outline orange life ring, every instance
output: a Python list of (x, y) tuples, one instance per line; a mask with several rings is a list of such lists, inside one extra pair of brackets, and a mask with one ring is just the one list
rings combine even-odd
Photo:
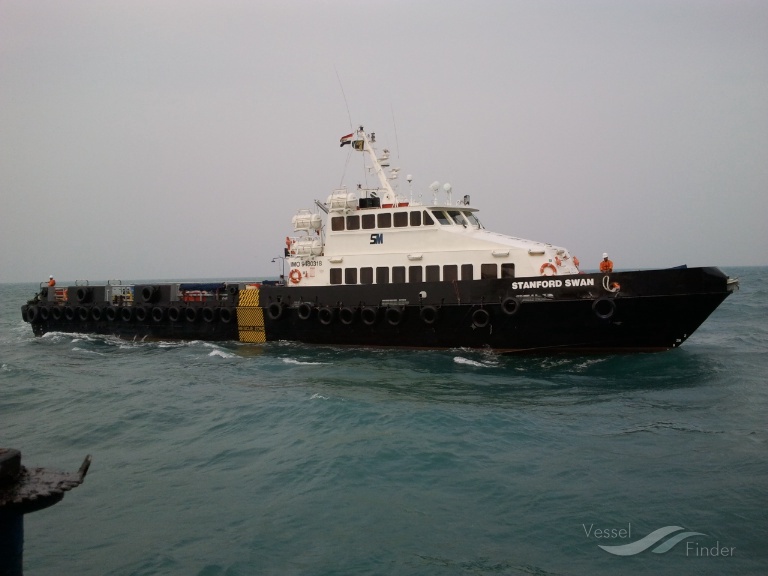
[(562, 265), (562, 263), (561, 259), (557, 256), (555, 258), (555, 263), (556, 263), (558, 267)]
[[(548, 262), (543, 264), (542, 265), (540, 269), (540, 274), (543, 275), (552, 276), (557, 274), (557, 270), (555, 266), (551, 263)], [(553, 272), (550, 274), (545, 274), (545, 270), (546, 270), (549, 269)]]
[(300, 270), (296, 269), (292, 269), (289, 274), (289, 276), (291, 283), (296, 284), (297, 284), (301, 281), (302, 277)]
[(575, 255), (573, 258), (574, 265), (578, 268), (580, 264), (579, 260)]

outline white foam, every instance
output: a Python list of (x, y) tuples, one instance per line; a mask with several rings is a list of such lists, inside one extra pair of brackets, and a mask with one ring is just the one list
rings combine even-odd
[(304, 365), (321, 365), (325, 363), (319, 362), (310, 362), (302, 361), (291, 358), (283, 358), (283, 362), (287, 364)]
[(235, 354), (226, 352), (220, 349), (214, 349), (207, 355), (210, 357), (216, 357), (216, 356), (228, 359), (230, 358), (234, 358), (236, 356)]
[(493, 366), (492, 364), (484, 363), (458, 356), (453, 359), (455, 363), (460, 364), (478, 367), (482, 367), (484, 368)]

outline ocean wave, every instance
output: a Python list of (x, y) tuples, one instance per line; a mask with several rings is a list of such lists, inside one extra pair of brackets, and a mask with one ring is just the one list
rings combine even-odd
[(321, 362), (303, 361), (292, 358), (283, 358), (282, 361), (287, 364), (300, 365), (323, 365), (327, 363)]
[(491, 362), (485, 362), (474, 360), (459, 356), (457, 356), (452, 359), (456, 364), (472, 366), (474, 367), (489, 368), (496, 367), (498, 364)]

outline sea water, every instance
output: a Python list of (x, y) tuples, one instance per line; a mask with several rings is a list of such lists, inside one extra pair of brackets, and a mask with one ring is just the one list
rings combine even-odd
[(279, 575), (686, 574), (768, 574), (768, 387), (768, 268), (724, 268), (742, 284), (681, 348), (664, 353), (578, 356), (505, 356), (473, 350), (417, 351), (324, 347), (285, 343), (146, 342), (80, 334), (52, 333), (38, 339), (21, 319), (20, 306), (35, 293), (37, 285), (0, 285), (0, 446), (20, 449), (24, 465), (75, 472), (87, 453), (94, 458), (85, 482), (54, 507), (25, 516), (25, 571), (37, 575)]

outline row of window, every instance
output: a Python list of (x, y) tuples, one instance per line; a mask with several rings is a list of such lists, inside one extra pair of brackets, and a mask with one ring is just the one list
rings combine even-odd
[(454, 210), (435, 210), (431, 212), (427, 210), (412, 211), (384, 212), (371, 213), (359, 215), (335, 216), (331, 217), (331, 230), (337, 231), (367, 229), (413, 227), (434, 225), (436, 219), (442, 225), (455, 225), (472, 226), (480, 229), (480, 224), (474, 214), (468, 211)]
[[(474, 267), (471, 263), (460, 265), (428, 265), (423, 267), (419, 265), (411, 266), (344, 268), (330, 268), (330, 284), (369, 284), (408, 283), (468, 280), (474, 280)], [(499, 265), (495, 263), (481, 264), (480, 271), (480, 279), (494, 279), (499, 278)], [(500, 265), (501, 278), (514, 278), (514, 263), (504, 263)]]

